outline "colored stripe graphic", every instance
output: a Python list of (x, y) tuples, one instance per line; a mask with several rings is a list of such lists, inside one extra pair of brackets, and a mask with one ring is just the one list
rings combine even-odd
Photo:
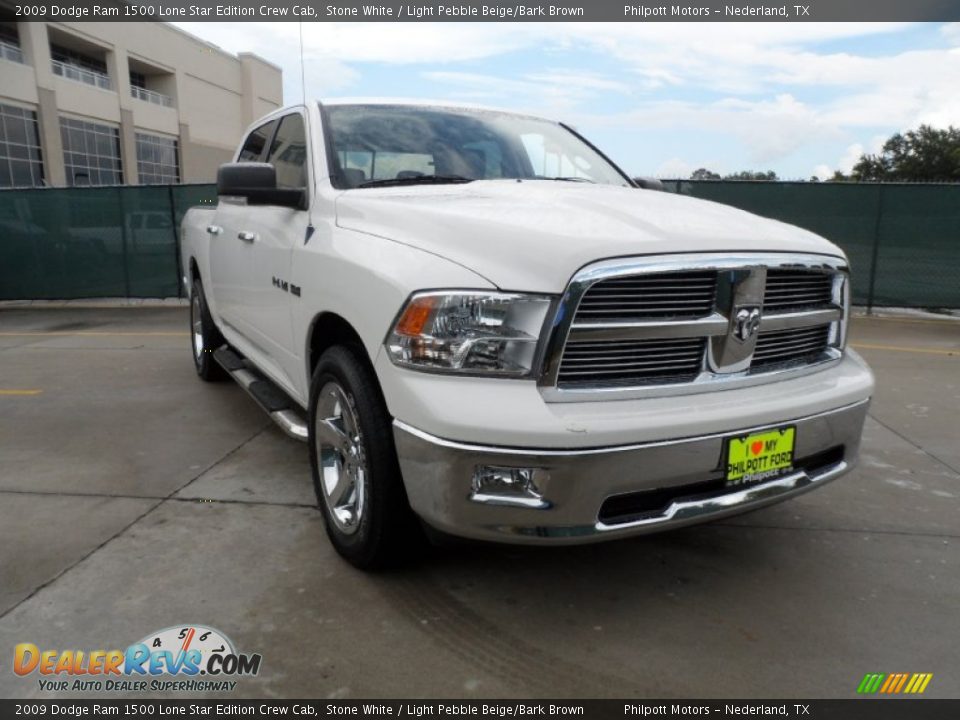
[(890, 674), (878, 673), (866, 673), (857, 688), (857, 694), (923, 694), (933, 677), (933, 673), (894, 673)]
[(870, 694), (875, 693), (878, 689), (885, 676), (884, 674), (868, 673), (864, 677), (859, 686), (857, 692), (861, 694)]

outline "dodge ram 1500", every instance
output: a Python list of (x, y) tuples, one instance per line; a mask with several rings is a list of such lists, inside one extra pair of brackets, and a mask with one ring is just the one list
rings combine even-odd
[(251, 126), (233, 160), (218, 170), (218, 205), (188, 211), (182, 226), (182, 257), (196, 371), (205, 381), (232, 375), (289, 434), (307, 442), (318, 503), (336, 551), (361, 568), (395, 560), (422, 526), (469, 538), (516, 543), (580, 543), (657, 531), (754, 509), (820, 486), (854, 466), (873, 382), (872, 373), (847, 344), (850, 285), (847, 261), (839, 247), (810, 232), (716, 203), (640, 188), (604, 154), (566, 124), (520, 114), (433, 103), (344, 100), (286, 107)]

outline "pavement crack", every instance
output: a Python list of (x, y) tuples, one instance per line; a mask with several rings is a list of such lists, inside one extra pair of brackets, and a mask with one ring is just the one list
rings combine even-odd
[(33, 589), (30, 593), (1, 613), (0, 612), (0, 621), (20, 606), (54, 583), (61, 577), (100, 550), (113, 540), (124, 533), (162, 504), (164, 500), (159, 500), (122, 528), (85, 554), (53, 576)]
[[(187, 487), (212, 468), (229, 458), (273, 425), (268, 422), (236, 446), (202, 469), (180, 486), (171, 491), (168, 495), (161, 497), (142, 513), (109, 537), (50, 578), (33, 589), (30, 593), (8, 608), (0, 612), (0, 622), (15, 610), (92, 556), (111, 542), (120, 537), (130, 529), (166, 502), (172, 499), (174, 495)], [(140, 499), (154, 499), (149, 497)]]
[(888, 424), (878, 418), (872, 413), (868, 413), (869, 417), (883, 427), (940, 464), (955, 474), (960, 475), (960, 468), (953, 467), (951, 464), (934, 454)]
[(280, 502), (261, 500), (252, 500), (176, 497), (145, 495), (76, 492), (55, 492), (9, 489), (2, 489), (0, 494), (59, 497), (147, 500), (165, 501), (189, 503), (208, 503), (231, 504), (258, 506), (271, 506), (309, 508), (316, 508), (315, 503)]
[(714, 522), (713, 525), (725, 527), (791, 531), (859, 534), (882, 535), (912, 537), (941, 539), (945, 538), (960, 539), (960, 534), (943, 532), (943, 533), (861, 528), (840, 528), (818, 527), (784, 526), (765, 524)]

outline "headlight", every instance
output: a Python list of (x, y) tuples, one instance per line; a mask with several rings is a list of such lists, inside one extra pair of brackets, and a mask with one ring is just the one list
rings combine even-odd
[(424, 292), (413, 295), (401, 313), (387, 341), (387, 347), (391, 360), (398, 365), (427, 371), (521, 377), (530, 375), (533, 370), (539, 338), (551, 301), (548, 296), (483, 292)]

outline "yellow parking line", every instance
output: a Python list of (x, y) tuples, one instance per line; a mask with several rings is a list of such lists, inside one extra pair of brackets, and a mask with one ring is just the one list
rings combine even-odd
[(40, 394), (44, 391), (40, 389), (0, 389), (0, 396), (31, 396)]
[(947, 350), (927, 348), (907, 347), (886, 345), (859, 343), (851, 343), (852, 347), (858, 349), (867, 349), (884, 350), (916, 353), (946, 355), (955, 355), (960, 356), (960, 348), (953, 350)]
[(176, 331), (166, 332), (152, 331), (110, 332), (88, 331), (65, 331), (61, 332), (57, 331), (49, 332), (0, 332), (0, 337), (36, 337), (59, 336), (81, 336), (102, 337), (125, 336), (148, 336), (171, 337), (187, 337), (190, 333), (186, 331)]

